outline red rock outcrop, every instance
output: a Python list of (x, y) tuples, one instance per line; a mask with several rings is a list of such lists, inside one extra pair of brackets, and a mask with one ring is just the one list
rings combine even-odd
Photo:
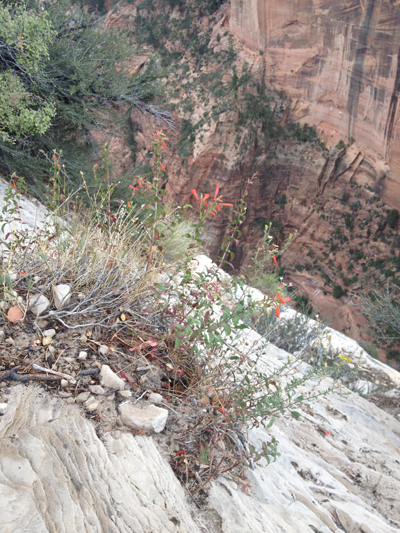
[(268, 79), (302, 104), (293, 118), (315, 125), (334, 137), (355, 139), (358, 143), (374, 150), (389, 166), (381, 165), (381, 196), (389, 205), (400, 204), (400, 131), (398, 107), (400, 84), (400, 1), (394, 0), (273, 0), (231, 0), (230, 29), (251, 49), (264, 51)]

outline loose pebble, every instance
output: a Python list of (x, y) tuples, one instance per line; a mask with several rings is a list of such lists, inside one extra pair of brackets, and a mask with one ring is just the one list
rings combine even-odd
[(128, 398), (132, 397), (132, 392), (127, 390), (121, 390), (123, 391), (119, 391), (119, 395), (123, 398)]
[(155, 393), (154, 392), (149, 395), (148, 400), (153, 403), (161, 403), (163, 402), (163, 398), (161, 394)]
[(83, 351), (81, 351), (78, 356), (78, 359), (81, 360), (85, 360), (87, 358), (88, 354), (87, 352)]
[(69, 285), (61, 284), (53, 287), (54, 304), (57, 310), (63, 309), (66, 305), (67, 306), (71, 298), (71, 289)]
[(15, 341), (10, 337), (6, 339), (5, 342), (6, 344), (10, 345), (14, 345), (15, 343)]
[(117, 374), (112, 371), (108, 365), (102, 365), (100, 373), (101, 375), (101, 384), (103, 387), (116, 389), (117, 390), (123, 390), (125, 386), (124, 382)]
[(86, 391), (81, 393), (76, 396), (76, 403), (82, 403), (86, 401), (89, 397), (90, 396), (90, 392), (88, 391)]
[(61, 382), (61, 387), (63, 387), (64, 388), (68, 386), (68, 381), (66, 379), (62, 379)]
[(45, 337), (47, 336), (43, 337), (42, 341), (42, 345), (45, 346), (49, 346), (51, 344), (52, 340), (50, 337)]
[(102, 344), (99, 348), (99, 354), (104, 355), (106, 355), (110, 353), (110, 351), (108, 347), (109, 346), (103, 345)]
[(104, 395), (105, 393), (105, 389), (99, 385), (90, 385), (89, 388), (90, 392), (97, 395)]
[(46, 337), (53, 338), (56, 334), (56, 330), (54, 329), (48, 329), (43, 332), (43, 336)]
[(99, 401), (94, 401), (94, 402), (87, 406), (86, 409), (89, 411), (93, 411), (97, 409), (99, 405)]
[(8, 405), (7, 403), (0, 403), (0, 415), (4, 415), (7, 409)]

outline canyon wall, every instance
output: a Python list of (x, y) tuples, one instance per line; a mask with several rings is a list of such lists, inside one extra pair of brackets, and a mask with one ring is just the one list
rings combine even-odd
[(400, 132), (398, 106), (400, 83), (400, 2), (396, 0), (268, 0), (231, 0), (230, 30), (251, 49), (262, 51), (265, 58), (269, 80), (299, 102), (297, 116), (292, 117), (321, 128), (328, 136), (353, 139), (375, 151), (389, 166), (382, 165), (380, 196), (390, 205), (398, 205), (400, 201), (399, 173), (400, 167)]

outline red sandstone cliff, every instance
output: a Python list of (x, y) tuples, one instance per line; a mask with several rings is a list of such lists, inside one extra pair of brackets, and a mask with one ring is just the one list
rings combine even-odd
[(400, 2), (395, 0), (260, 0), (231, 0), (230, 29), (251, 49), (264, 51), (269, 80), (281, 87), (294, 99), (298, 99), (301, 104), (295, 118), (317, 126), (328, 134), (337, 135), (341, 138), (352, 138), (371, 149), (389, 165), (382, 165), (380, 172), (382, 190), (381, 195), (389, 205), (400, 204), (399, 172), (400, 168), (400, 132), (398, 106), (400, 83)]

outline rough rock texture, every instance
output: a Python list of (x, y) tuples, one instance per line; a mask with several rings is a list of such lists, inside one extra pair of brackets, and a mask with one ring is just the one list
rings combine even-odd
[(30, 533), (96, 532), (109, 533), (136, 533), (197, 532), (202, 531), (191, 516), (183, 489), (177, 481), (172, 471), (161, 456), (154, 441), (148, 437), (134, 437), (126, 433), (106, 434), (102, 441), (97, 437), (94, 425), (83, 417), (77, 406), (70, 406), (41, 392), (39, 388), (14, 387), (10, 395), (8, 411), (0, 420), (0, 528), (3, 533), (12, 533), (26, 531)]
[(372, 149), (390, 164), (391, 172), (386, 175), (384, 168), (382, 174), (384, 189), (383, 195), (390, 202), (400, 202), (400, 191), (398, 185), (398, 171), (400, 167), (400, 151), (398, 123), (398, 95), (400, 84), (400, 66), (399, 55), (400, 35), (398, 28), (400, 17), (400, 4), (389, 0), (313, 0), (309, 1), (299, 0), (232, 0), (230, 26), (233, 32), (251, 48), (263, 50), (270, 80), (282, 87), (295, 99), (299, 99), (298, 117), (331, 133), (335, 133), (344, 138), (351, 138)]
[[(201, 513), (193, 507), (160, 451), (158, 443), (165, 443), (165, 437), (134, 436), (124, 431), (107, 432), (101, 439), (97, 436), (93, 422), (84, 418), (78, 405), (69, 405), (33, 386), (18, 386), (10, 387), (7, 397), (8, 408), (0, 420), (0, 516), (1, 532), (8, 533), (27, 530), (31, 533), (60, 532), (142, 533), (189, 532), (232, 533), (330, 533), (400, 533), (400, 421), (358, 395), (324, 397), (303, 406), (299, 421), (288, 415), (280, 418), (268, 432), (261, 427), (249, 431), (249, 439), (257, 448), (273, 434), (278, 440), (281, 456), (269, 467), (262, 463), (248, 472), (249, 488), (245, 491), (228, 477), (221, 476), (211, 485), (209, 503)], [(288, 354), (270, 344), (263, 364), (272, 367), (286, 360)], [(326, 379), (322, 388), (330, 384)], [(386, 372), (385, 364), (380, 371)]]

